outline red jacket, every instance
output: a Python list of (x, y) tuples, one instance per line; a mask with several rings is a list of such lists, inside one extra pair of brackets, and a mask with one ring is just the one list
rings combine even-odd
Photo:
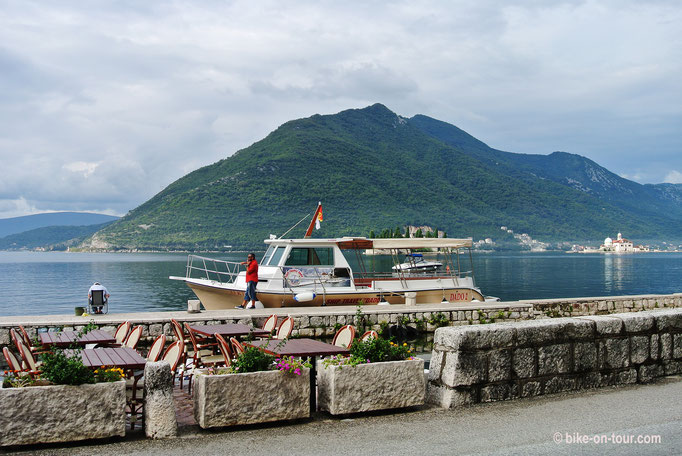
[(246, 282), (248, 282), (253, 281), (257, 283), (258, 281), (258, 264), (256, 260), (255, 259), (248, 263), (246, 274)]

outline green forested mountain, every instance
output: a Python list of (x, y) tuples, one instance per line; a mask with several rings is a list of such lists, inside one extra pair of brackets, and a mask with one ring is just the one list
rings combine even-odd
[[(325, 219), (315, 237), (365, 235), (371, 230), (388, 226), (429, 224), (447, 232), (452, 237), (499, 237), (501, 224), (543, 240), (596, 240), (618, 231), (638, 239), (680, 238), (678, 188), (650, 191), (674, 197), (652, 196), (652, 201), (670, 209), (664, 213), (640, 213), (621, 200), (580, 183), (580, 162), (589, 162), (624, 186), (644, 187), (616, 176), (586, 159), (568, 154), (533, 156), (496, 151), (453, 126), (421, 115), (408, 120), (377, 104), (370, 107), (287, 122), (260, 141), (226, 159), (186, 175), (112, 225), (96, 233), (84, 246), (90, 248), (123, 249), (221, 249), (228, 245), (236, 247), (260, 247), (269, 234), (281, 234), (322, 201)], [(289, 235), (299, 237), (305, 229), (302, 225)], [(579, 165), (568, 166), (576, 159)]]
[(0, 219), (0, 238), (10, 235), (24, 232), (44, 227), (63, 226), (83, 226), (100, 224), (116, 220), (118, 217), (102, 214), (82, 212), (52, 212), (16, 217)]
[(0, 238), (0, 250), (17, 250), (43, 248), (50, 250), (65, 250), (69, 247), (81, 243), (83, 240), (112, 222), (111, 221), (94, 225), (76, 226), (48, 226), (13, 234)]

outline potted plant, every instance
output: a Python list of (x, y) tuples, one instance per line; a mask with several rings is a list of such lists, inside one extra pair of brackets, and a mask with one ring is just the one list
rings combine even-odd
[(318, 362), (317, 376), (319, 408), (333, 415), (346, 414), (423, 405), (425, 400), (424, 363), (422, 359), (412, 357), (407, 344), (399, 345), (389, 340), (378, 338), (364, 341), (357, 340), (350, 346), (350, 357), (331, 357)]
[(126, 393), (122, 370), (101, 368), (95, 372), (83, 365), (80, 356), (67, 355), (63, 350), (55, 350), (44, 355), (40, 373), (34, 376), (19, 372), (7, 373), (0, 391), (0, 401), (3, 405), (3, 412), (0, 416), (0, 446), (72, 441), (125, 435), (125, 417)]
[(249, 347), (235, 359), (230, 367), (201, 369), (195, 374), (193, 392), (195, 418), (200, 427), (207, 428), (239, 425), (305, 418), (310, 417), (310, 365), (300, 360), (287, 357), (277, 358), (253, 347)]

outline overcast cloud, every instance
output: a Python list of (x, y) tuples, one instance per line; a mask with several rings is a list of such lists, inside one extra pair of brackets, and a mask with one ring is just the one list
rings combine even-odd
[(226, 157), (260, 139), (288, 120), (381, 103), (401, 115), (425, 114), (456, 125), (495, 148), (514, 152), (546, 154), (558, 150), (584, 155), (620, 175), (642, 183), (682, 182), (682, 3), (675, 1), (450, 1), (361, 2), (201, 1), (75, 1), (43, 2), (0, 0), (0, 218), (52, 210), (80, 210), (124, 214), (191, 170)]

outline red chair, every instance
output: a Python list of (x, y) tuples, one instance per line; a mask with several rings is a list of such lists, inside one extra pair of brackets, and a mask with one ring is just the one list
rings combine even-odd
[(332, 344), (335, 346), (348, 348), (352, 343), (355, 337), (355, 328), (350, 325), (345, 325), (340, 328), (335, 335)]
[(123, 345), (127, 338), (131, 327), (131, 323), (129, 321), (125, 321), (118, 326), (114, 335), (114, 336), (118, 345)]
[(34, 354), (44, 353), (47, 352), (41, 348), (43, 347), (34, 346), (27, 332), (23, 326), (19, 325), (19, 329), (22, 337), (25, 344)]
[(227, 342), (220, 334), (216, 334), (216, 339), (218, 343), (218, 346), (224, 358), (225, 366), (227, 367), (231, 366), (232, 351), (229, 344)]
[(377, 332), (373, 330), (367, 330), (360, 338), (360, 340), (364, 342), (365, 341), (369, 339), (378, 339), (378, 337), (379, 337)]
[(294, 323), (293, 318), (289, 316), (281, 323), (274, 338), (279, 340), (287, 338), (291, 335), (293, 329)]
[(19, 360), (7, 347), (3, 347), (3, 354), (6, 361), (8, 365), (10, 371), (22, 372), (24, 369), (21, 362)]
[(28, 347), (24, 344), (23, 340), (17, 340), (16, 343), (18, 348), (19, 354), (23, 360), (27, 367), (29, 371), (34, 372), (39, 371), (39, 367), (41, 363), (36, 361), (33, 354)]
[(143, 328), (142, 326), (135, 326), (130, 332), (125, 341), (124, 346), (130, 348), (135, 349), (140, 339), (142, 334)]
[(271, 333), (277, 326), (278, 316), (273, 314), (267, 318), (262, 327), (262, 329)]
[(150, 362), (154, 362), (158, 361), (161, 356), (162, 355), (166, 340), (166, 335), (159, 335), (154, 341), (148, 352), (146, 360)]
[(244, 349), (245, 350), (243, 346), (236, 338), (233, 337), (229, 339), (232, 347), (232, 351), (233, 351), (235, 357), (240, 355), (244, 353)]

